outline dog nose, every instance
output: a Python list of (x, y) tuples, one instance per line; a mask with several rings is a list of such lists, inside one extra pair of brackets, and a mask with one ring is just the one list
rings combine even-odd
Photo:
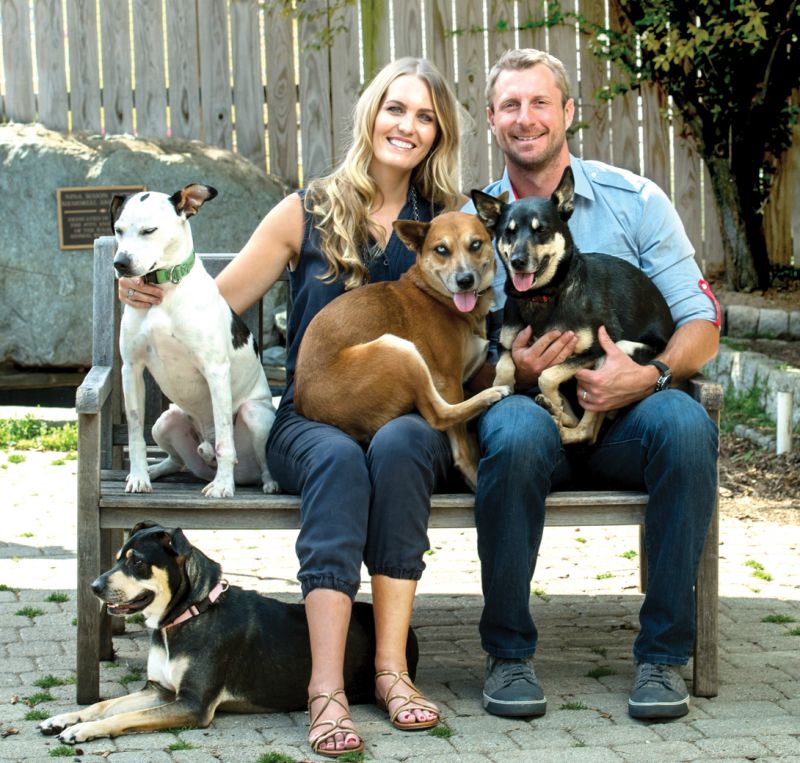
[(521, 270), (525, 268), (527, 263), (527, 258), (524, 256), (512, 256), (510, 259), (510, 263), (512, 267), (518, 270)]
[(91, 589), (95, 595), (99, 595), (104, 590), (105, 586), (105, 582), (101, 576), (91, 583)]
[(126, 275), (130, 272), (131, 260), (129, 256), (125, 253), (118, 253), (114, 260), (114, 267), (119, 275)]
[(475, 275), (471, 272), (463, 272), (456, 275), (456, 282), (459, 287), (460, 288), (465, 290), (470, 288), (474, 285), (475, 281)]

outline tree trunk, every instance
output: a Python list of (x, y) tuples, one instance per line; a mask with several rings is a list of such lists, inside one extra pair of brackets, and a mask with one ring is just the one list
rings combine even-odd
[[(764, 275), (757, 272), (754, 260), (755, 251), (751, 244), (746, 222), (746, 216), (742, 213), (741, 199), (735, 182), (735, 178), (730, 169), (727, 159), (716, 157), (705, 157), (708, 167), (715, 199), (719, 216), (725, 260), (725, 274), (728, 287), (737, 291), (752, 291), (759, 288), (765, 288)], [(766, 250), (761, 232), (761, 247)], [(760, 245), (756, 240), (755, 247)]]

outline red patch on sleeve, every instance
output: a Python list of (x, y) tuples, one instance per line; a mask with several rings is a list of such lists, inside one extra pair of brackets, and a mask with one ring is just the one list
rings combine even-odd
[(700, 290), (714, 303), (716, 314), (716, 319), (714, 322), (714, 326), (720, 327), (721, 323), (721, 308), (719, 303), (712, 291), (708, 282), (701, 278), (698, 283)]

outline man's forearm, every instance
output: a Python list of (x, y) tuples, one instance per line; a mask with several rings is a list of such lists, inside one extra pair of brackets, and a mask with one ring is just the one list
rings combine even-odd
[(719, 346), (719, 330), (711, 321), (697, 319), (690, 321), (678, 328), (669, 341), (663, 353), (657, 358), (670, 367), (675, 380), (685, 380), (697, 372), (710, 360), (717, 354)]

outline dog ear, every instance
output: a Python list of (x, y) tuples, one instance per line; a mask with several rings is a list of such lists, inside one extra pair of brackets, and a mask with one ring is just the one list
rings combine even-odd
[(488, 230), (493, 232), (502, 212), (503, 207), (507, 198), (507, 193), (505, 192), (496, 198), (478, 189), (472, 189), (471, 195), (478, 216)]
[(420, 253), (422, 249), (430, 224), (431, 223), (411, 220), (397, 220), (393, 222), (394, 230), (400, 240), (411, 250)]
[(129, 536), (132, 536), (142, 530), (160, 526), (156, 523), (151, 521), (143, 521), (136, 524), (130, 531)]
[(569, 164), (565, 169), (558, 186), (554, 192), (551, 198), (558, 210), (561, 219), (565, 222), (569, 219), (574, 211), (574, 176)]
[(176, 210), (176, 214), (184, 214), (187, 218), (196, 214), (200, 208), (206, 201), (210, 201), (218, 195), (217, 190), (213, 187), (197, 183), (193, 183), (186, 186), (182, 189), (171, 196), (170, 200)]
[(129, 196), (123, 195), (115, 194), (112, 198), (109, 209), (109, 214), (111, 229), (113, 234), (116, 221), (119, 217), (125, 202)]
[(171, 540), (170, 544), (172, 548), (178, 556), (188, 556), (191, 552), (193, 547), (180, 528), (175, 528), (171, 534)]

